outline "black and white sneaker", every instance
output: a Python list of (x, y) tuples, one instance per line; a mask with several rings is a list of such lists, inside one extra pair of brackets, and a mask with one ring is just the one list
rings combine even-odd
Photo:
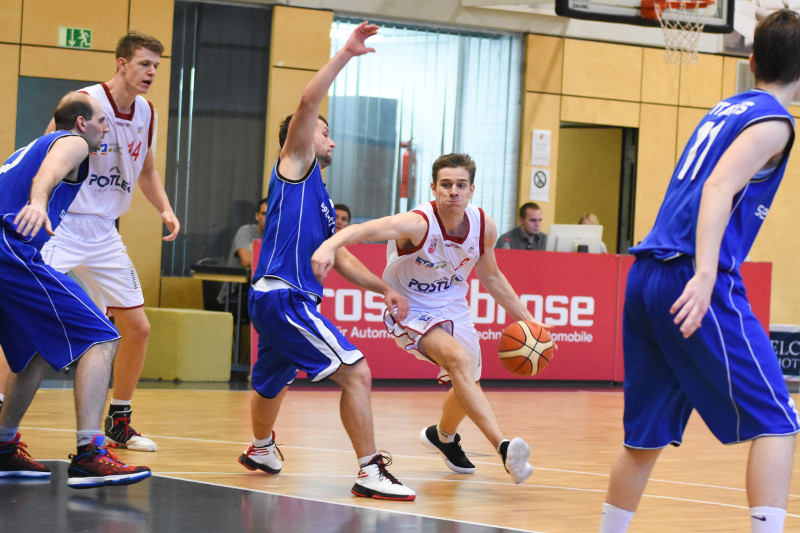
[(391, 457), (379, 453), (360, 469), (357, 479), (351, 490), (352, 494), (356, 496), (377, 499), (401, 501), (414, 501), (416, 496), (415, 492), (401, 483), (390, 473), (386, 470), (386, 466), (391, 465)]
[(472, 474), (476, 469), (475, 465), (469, 460), (460, 445), (460, 435), (456, 434), (453, 443), (444, 443), (439, 439), (437, 427), (438, 426), (435, 425), (422, 429), (420, 433), (420, 440), (425, 447), (434, 451), (438, 451), (442, 456), (446, 465), (454, 472), (462, 474)]
[(514, 483), (519, 484), (525, 481), (533, 473), (533, 468), (528, 462), (530, 455), (530, 447), (525, 441), (519, 438), (515, 438), (510, 441), (506, 440), (501, 443), (500, 448), (500, 453), (503, 460), (504, 467), (511, 476)]

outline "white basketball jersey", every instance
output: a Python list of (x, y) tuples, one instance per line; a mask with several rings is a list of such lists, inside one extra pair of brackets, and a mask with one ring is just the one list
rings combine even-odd
[(465, 212), (469, 226), (466, 236), (462, 239), (447, 234), (438, 217), (434, 201), (419, 205), (413, 212), (418, 213), (428, 221), (428, 231), (420, 245), (412, 249), (399, 250), (396, 241), (389, 241), (387, 252), (387, 265), (382, 278), (407, 298), (411, 306), (434, 309), (446, 306), (454, 302), (465, 303), (469, 288), (467, 278), (475, 264), (483, 254), (485, 221), (482, 209), (469, 204)]
[(129, 114), (119, 112), (105, 84), (98, 84), (80, 90), (99, 100), (101, 104), (110, 130), (104, 135), (100, 149), (90, 154), (90, 173), (68, 211), (69, 214), (90, 214), (113, 220), (119, 217), (129, 209), (135, 184), (142, 170), (146, 154), (153, 143), (156, 126), (156, 116), (152, 105), (143, 96), (137, 96)]

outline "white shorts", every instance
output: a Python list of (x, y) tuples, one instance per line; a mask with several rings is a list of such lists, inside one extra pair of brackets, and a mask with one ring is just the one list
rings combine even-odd
[[(435, 309), (411, 308), (408, 316), (402, 323), (398, 322), (388, 311), (384, 313), (384, 322), (388, 332), (393, 335), (398, 346), (422, 360), (433, 362), (430, 358), (420, 351), (418, 343), (425, 334), (436, 326), (440, 326), (457, 340), (469, 354), (472, 364), (475, 382), (479, 381), (481, 377), (482, 365), (481, 353), (478, 334), (471, 319), (470, 308), (466, 305), (450, 305), (444, 308)], [(437, 378), (441, 384), (449, 383), (450, 377), (444, 369), (440, 367), (440, 372)]]
[(144, 306), (144, 300), (138, 275), (119, 234), (114, 225), (114, 221), (93, 215), (76, 215), (68, 214), (57, 228), (56, 233), (44, 246), (41, 252), (45, 262), (59, 272), (73, 272), (96, 305), (107, 314), (113, 314), (113, 309), (130, 309)]

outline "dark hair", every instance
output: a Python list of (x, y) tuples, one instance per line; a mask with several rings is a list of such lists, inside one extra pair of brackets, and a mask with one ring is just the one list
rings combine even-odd
[(783, 9), (772, 13), (757, 25), (754, 34), (753, 53), (755, 65), (755, 77), (757, 82), (773, 82), (790, 83), (800, 78), (800, 14), (787, 9)]
[(164, 47), (160, 41), (153, 37), (143, 33), (131, 30), (121, 38), (118, 42), (116, 50), (116, 57), (119, 58), (121, 57), (130, 60), (138, 49), (143, 48), (157, 53), (159, 56), (163, 54)]
[(519, 218), (521, 219), (525, 217), (528, 209), (541, 210), (540, 206), (534, 202), (528, 202), (524, 204), (519, 208)]
[(339, 203), (334, 205), (334, 209), (337, 210), (341, 210), (346, 212), (348, 216), (348, 219), (352, 218), (350, 209), (347, 205), (342, 203)]
[(260, 200), (256, 206), (255, 211), (256, 215), (257, 214), (260, 212), (260, 208), (262, 205), (266, 205), (268, 203), (268, 199), (265, 197)]
[[(293, 114), (290, 114), (285, 118), (281, 124), (279, 131), (279, 139), (280, 147), (282, 148), (286, 140), (288, 133), (289, 125), (291, 121)], [(318, 115), (318, 119), (323, 121), (327, 127), (329, 125), (326, 118), (321, 115)]]
[(83, 93), (72, 92), (67, 94), (61, 99), (54, 112), (54, 120), (56, 129), (65, 130), (72, 130), (75, 126), (76, 121), (79, 116), (87, 120), (93, 119), (93, 110), (89, 96)]
[(476, 166), (475, 163), (468, 154), (451, 153), (449, 154), (440, 156), (433, 164), (432, 171), (432, 182), (436, 185), (439, 171), (444, 168), (463, 168), (467, 170), (469, 174), (469, 180), (470, 184), (474, 184), (474, 178), (476, 170)]

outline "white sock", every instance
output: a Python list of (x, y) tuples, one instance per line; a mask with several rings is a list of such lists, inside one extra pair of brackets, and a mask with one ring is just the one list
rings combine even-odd
[(110, 405), (123, 406), (130, 406), (131, 402), (130, 400), (120, 400), (113, 398), (110, 401)]
[(76, 431), (77, 443), (77, 447), (88, 445), (92, 443), (95, 436), (103, 434), (103, 430), (96, 428), (98, 429), (80, 430)]
[(445, 443), (454, 443), (456, 433), (450, 434), (443, 432), (437, 423), (437, 432), (440, 442)]
[(634, 515), (634, 512), (621, 509), (610, 504), (604, 502), (599, 533), (625, 533)]
[(254, 437), (253, 440), (253, 445), (256, 447), (264, 447), (270, 445), (274, 443), (274, 441), (272, 437), (272, 434), (269, 435), (271, 436), (266, 439), (258, 439)]
[(785, 509), (763, 506), (759, 506), (750, 508), (751, 528), (751, 533), (779, 533), (783, 532), (786, 513)]
[(0, 442), (6, 443), (14, 440), (18, 432), (19, 428), (11, 428), (0, 426)]
[(358, 458), (358, 462), (361, 468), (362, 468), (368, 464), (378, 453), (376, 452), (377, 453), (370, 454), (366, 456)]

